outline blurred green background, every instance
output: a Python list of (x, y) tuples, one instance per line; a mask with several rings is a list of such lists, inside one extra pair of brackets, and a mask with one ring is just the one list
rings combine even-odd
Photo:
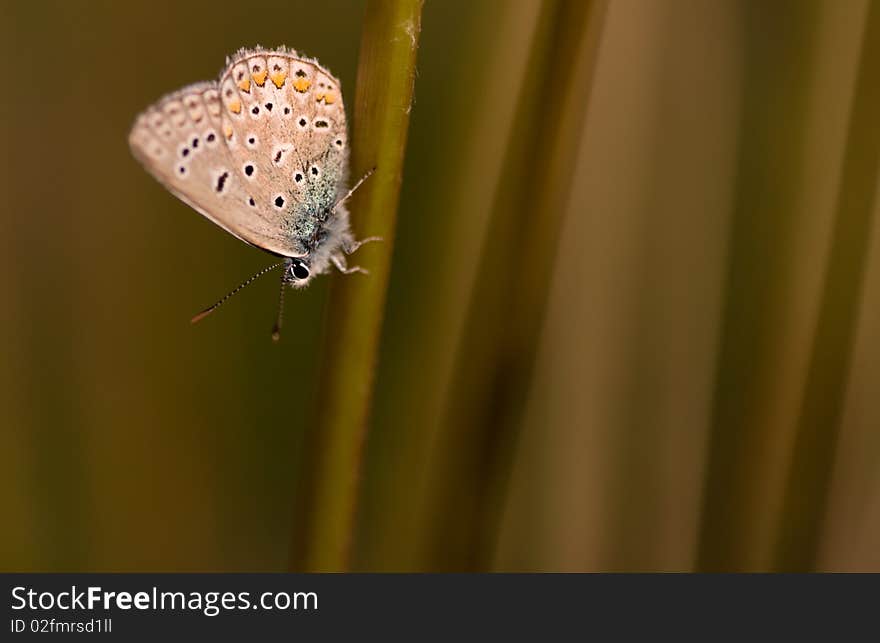
[[(875, 220), (880, 72), (880, 7), (873, 1), (611, 0), (602, 26), (584, 126), (556, 134), (576, 143), (571, 190), (558, 197), (563, 222), (532, 372), (512, 442), (509, 475), (491, 510), (499, 515), (491, 553), (476, 569), (545, 571), (802, 569), (880, 571), (880, 229)], [(287, 297), (285, 336), (277, 346), (268, 339), (278, 290), (274, 278), (258, 281), (208, 320), (190, 327), (189, 317), (269, 262), (269, 257), (224, 233), (168, 194), (129, 156), (126, 134), (136, 114), (161, 95), (190, 82), (216, 77), (226, 56), (242, 46), (286, 44), (320, 60), (340, 78), (351, 109), (364, 4), (350, 0), (219, 2), (1, 1), (0, 42), (9, 77), (1, 107), (0, 330), (4, 348), (0, 368), (0, 570), (9, 571), (279, 571), (286, 569), (303, 431), (310, 421), (328, 279)], [(458, 551), (444, 551), (444, 513), (436, 510), (436, 488), (461, 473), (442, 448), (448, 395), (468, 362), (456, 358), (482, 253), (510, 252), (486, 231), (509, 143), (531, 135), (514, 124), (517, 100), (550, 71), (529, 67), (529, 47), (545, 1), (426, 1), (396, 243), (352, 560), (356, 570), (395, 571), (471, 568)], [(529, 155), (536, 168), (551, 161), (540, 139)], [(509, 270), (529, 270), (527, 254)]]

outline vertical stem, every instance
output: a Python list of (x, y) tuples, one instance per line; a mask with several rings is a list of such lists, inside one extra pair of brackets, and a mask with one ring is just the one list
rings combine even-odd
[(712, 420), (697, 567), (701, 572), (764, 570), (773, 542), (773, 527), (781, 486), (776, 472), (787, 456), (790, 424), (778, 409), (779, 390), (785, 371), (784, 351), (790, 326), (788, 300), (797, 276), (795, 234), (802, 213), (803, 159), (807, 132), (807, 111), (818, 10), (817, 0), (745, 4), (745, 85), (736, 195), (731, 227), (725, 297), (712, 415)]
[(786, 486), (775, 565), (781, 571), (811, 571), (815, 568), (838, 439), (840, 418), (850, 365), (867, 261), (868, 249), (876, 206), (877, 180), (880, 167), (880, 129), (876, 122), (880, 107), (880, 3), (872, 2), (869, 9), (840, 183), (829, 263), (825, 276), (819, 315), (801, 406), (791, 468)]
[(429, 565), (436, 570), (485, 570), (491, 562), (525, 395), (530, 381), (556, 250), (557, 240), (591, 88), (598, 40), (606, 7), (605, 0), (545, 0), (537, 24), (526, 71), (531, 80), (523, 84), (489, 223), (488, 232), (460, 345), (444, 422), (436, 451), (432, 486), (433, 518), (428, 535)]
[(352, 217), (358, 237), (378, 235), (385, 241), (366, 246), (358, 252), (358, 261), (370, 270), (370, 276), (336, 276), (330, 289), (321, 371), (319, 376), (315, 420), (309, 428), (293, 529), (291, 570), (299, 571), (342, 571), (347, 568), (355, 520), (363, 447), (373, 388), (373, 376), (377, 358), (391, 259), (398, 201), (415, 74), (415, 63), (421, 24), (422, 0), (370, 0), (367, 4), (362, 38), (355, 100), (352, 169), (355, 180), (374, 166), (376, 171), (352, 198)]

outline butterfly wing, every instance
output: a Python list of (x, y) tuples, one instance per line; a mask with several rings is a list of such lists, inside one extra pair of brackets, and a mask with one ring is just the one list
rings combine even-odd
[(129, 136), (129, 143), (134, 155), (154, 177), (179, 198), (209, 219), (241, 240), (273, 253), (285, 256), (302, 256), (306, 251), (296, 239), (286, 234), (282, 213), (259, 207), (235, 169), (222, 130), (222, 105), (217, 82), (205, 82), (192, 85), (165, 96), (138, 116)]
[(307, 236), (308, 220), (326, 213), (345, 192), (348, 166), (345, 113), (338, 80), (315, 61), (303, 58), (292, 50), (241, 50), (230, 61), (219, 82), (222, 106), (221, 127), (233, 167), (259, 209), (289, 213), (284, 219), (285, 233), (296, 239)]
[(303, 221), (329, 209), (345, 192), (348, 165), (345, 114), (339, 82), (313, 60), (304, 59), (289, 49), (269, 50), (240, 50), (228, 63), (218, 82), (198, 83), (163, 97), (138, 117), (128, 139), (133, 152), (149, 172), (179, 198), (239, 239), (281, 256), (305, 256)]

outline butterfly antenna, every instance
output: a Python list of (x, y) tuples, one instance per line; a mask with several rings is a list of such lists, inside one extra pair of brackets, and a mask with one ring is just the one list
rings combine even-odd
[(338, 207), (352, 196), (353, 193), (362, 185), (364, 181), (372, 175), (376, 168), (374, 167), (367, 171), (365, 175), (361, 177), (353, 187), (340, 199), (336, 202), (331, 210), (331, 214)]
[(208, 315), (245, 287), (261, 276), (284, 265), (285, 261), (282, 261), (263, 269), (245, 281), (214, 304), (200, 312), (191, 319), (191, 323), (196, 323)]
[(277, 316), (275, 324), (272, 331), (272, 341), (278, 342), (280, 338), (280, 332), (282, 324), (284, 301), (284, 297), (287, 283), (282, 277), (281, 284)]

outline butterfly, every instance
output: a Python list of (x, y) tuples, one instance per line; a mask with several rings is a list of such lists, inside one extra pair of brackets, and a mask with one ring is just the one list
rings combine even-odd
[(343, 273), (367, 272), (359, 266), (348, 266), (345, 257), (376, 237), (356, 241), (350, 227), (346, 201), (370, 174), (372, 170), (348, 190), (349, 151), (345, 113), (339, 81), (317, 62), (286, 48), (271, 49), (241, 49), (228, 61), (218, 80), (192, 84), (161, 98), (137, 117), (128, 138), (133, 155), (170, 192), (235, 237), (283, 259), (259, 272), (192, 319), (199, 321), (260, 276), (282, 267), (278, 315), (271, 335), (276, 341), (280, 335), (285, 287), (304, 288), (314, 276), (330, 271), (331, 265)]

